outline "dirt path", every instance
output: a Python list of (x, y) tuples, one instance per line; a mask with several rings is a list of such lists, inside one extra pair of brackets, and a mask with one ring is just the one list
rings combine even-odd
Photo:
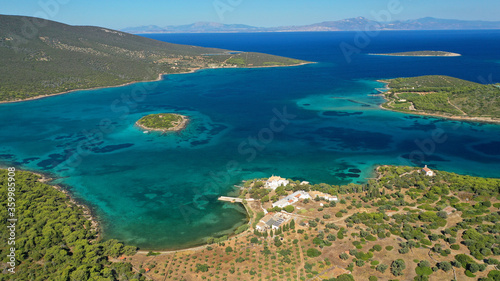
[(302, 250), (302, 246), (299, 239), (299, 241), (297, 245), (299, 246), (300, 264), (297, 268), (297, 281), (301, 280), (300, 279), (300, 269), (304, 268), (305, 264), (304, 255)]
[[(204, 245), (202, 246), (201, 246), (190, 248), (180, 250), (168, 251), (153, 251), (156, 253), (160, 253), (159, 255), (175, 254), (179, 252), (192, 251), (200, 250), (205, 248), (211, 245)], [(137, 251), (137, 254), (147, 254), (151, 251)]]
[(457, 106), (450, 101), (449, 98), (447, 99), (449, 104), (451, 105), (459, 111), (464, 115), (467, 116), (467, 114)]
[(167, 280), (169, 274), (169, 270), (172, 264), (176, 254), (174, 252), (174, 254), (170, 260), (166, 268), (165, 269), (165, 278), (163, 279), (164, 281)]
[(413, 102), (410, 102), (409, 110), (414, 111), (416, 111), (416, 109)]

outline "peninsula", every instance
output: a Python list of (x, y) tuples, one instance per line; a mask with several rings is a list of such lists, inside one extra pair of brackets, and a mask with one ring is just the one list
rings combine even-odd
[(401, 112), (424, 115), (428, 115), (466, 121), (491, 122), (500, 123), (500, 85), (494, 84), (486, 85), (442, 75), (434, 75), (430, 76), (425, 76), (393, 79), (381, 82), (387, 83), (387, 91), (383, 95), (387, 102), (381, 105), (382, 108)]
[[(267, 54), (248, 52), (238, 52), (220, 49), (191, 46), (168, 43), (105, 28), (88, 26), (72, 26), (52, 21), (31, 17), (0, 15), (0, 87), (0, 102), (10, 102), (38, 98), (77, 90), (116, 86), (136, 82), (157, 80), (163, 74), (187, 73), (206, 68), (267, 67), (300, 65), (310, 62)], [(27, 25), (34, 33), (27, 36), (25, 30)]]
[[(27, 231), (18, 232), (15, 254), (23, 257), (16, 266), (16, 276), (23, 280), (37, 278), (41, 280), (88, 280), (90, 276), (112, 280), (203, 280), (225, 275), (227, 280), (249, 280), (259, 276), (264, 280), (389, 280), (396, 278), (407, 280), (467, 280), (498, 280), (500, 251), (498, 245), (499, 196), (498, 189), (500, 179), (467, 176), (432, 169), (428, 167), (381, 166), (375, 169), (375, 177), (363, 185), (353, 184), (339, 186), (322, 183), (315, 184), (276, 177), (248, 180), (242, 184), (240, 198), (246, 208), (251, 221), (235, 230), (236, 236), (211, 237), (207, 239), (208, 245), (190, 249), (164, 252), (139, 251), (133, 246), (126, 246), (115, 240), (104, 241), (98, 236), (89, 219), (80, 207), (72, 203), (67, 195), (43, 182), (33, 173), (16, 171), (16, 213), (19, 227), (26, 226)], [(11, 170), (0, 170), (0, 203), (8, 205), (7, 182)], [(4, 242), (0, 247), (2, 253), (8, 254), (11, 246)], [(6, 222), (10, 217), (6, 210), (0, 216)], [(0, 273), (0, 278), (9, 279), (9, 273)]]
[(371, 54), (369, 55), (388, 56), (397, 56), (418, 57), (454, 57), (461, 56), (461, 54), (449, 52), (441, 51), (413, 51), (409, 52), (403, 52), (389, 53), (375, 54)]
[(136, 122), (136, 125), (142, 129), (148, 131), (160, 131), (164, 132), (171, 131), (180, 131), (184, 129), (187, 125), (190, 119), (186, 116), (170, 113), (161, 113), (159, 114), (151, 114), (143, 117)]

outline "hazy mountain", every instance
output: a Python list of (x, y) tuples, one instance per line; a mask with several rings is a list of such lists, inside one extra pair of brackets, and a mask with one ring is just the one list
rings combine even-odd
[(161, 27), (154, 25), (143, 26), (137, 27), (131, 27), (123, 29), (122, 31), (130, 33), (187, 33), (207, 33), (230, 32), (246, 32), (259, 31), (259, 28), (247, 25), (239, 24), (225, 24), (210, 22), (198, 22), (192, 24), (176, 26), (169, 26)]
[(226, 24), (205, 22), (201, 22), (188, 25), (159, 27), (153, 26), (131, 27), (121, 30), (126, 32), (139, 34), (142, 33), (219, 33), (242, 32), (295, 32), (299, 31), (304, 32), (327, 31), (355, 31), (364, 30), (368, 27), (383, 30), (460, 30), (483, 29), (500, 29), (500, 21), (473, 21), (446, 19), (441, 19), (429, 17), (413, 20), (386, 22), (378, 22), (362, 17), (353, 18), (336, 21), (328, 21), (309, 25), (297, 26), (285, 26), (268, 28), (251, 26), (239, 24)]
[(135, 33), (161, 33), (166, 31), (165, 29), (156, 25), (149, 25), (145, 26), (131, 27), (123, 29), (121, 31), (134, 34)]

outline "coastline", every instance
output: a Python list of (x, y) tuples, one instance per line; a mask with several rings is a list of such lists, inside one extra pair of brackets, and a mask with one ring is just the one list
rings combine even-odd
[[(203, 249), (212, 245), (217, 244), (217, 243), (208, 244), (207, 242), (203, 242), (203, 244), (195, 246), (173, 250), (138, 250), (136, 254), (147, 254), (151, 252), (159, 253), (159, 255), (165, 255), (177, 253), (182, 252), (193, 251)], [(229, 241), (233, 239), (237, 239), (241, 237), (245, 236), (253, 232), (251, 227), (254, 217), (254, 215), (250, 212), (253, 212), (251, 207), (247, 206), (248, 202), (246, 203), (228, 203), (231, 204), (240, 204), (244, 207), (247, 214), (249, 218), (248, 222), (246, 224), (250, 226), (248, 229), (238, 234), (233, 231), (229, 234), (227, 234), (227, 240), (224, 241)]]
[[(412, 112), (400, 111), (393, 108), (384, 107), (384, 103), (379, 105), (380, 109), (407, 114), (434, 117), (453, 120), (459, 121), (470, 122), (475, 122), (495, 124), (500, 124), (500, 119), (496, 119), (489, 117), (480, 117), (460, 116), (448, 115), (436, 113), (418, 112), (419, 111)], [(375, 80), (378, 82), (384, 83), (387, 90), (388, 91), (392, 90), (389, 86), (390, 81), (382, 80)], [(378, 94), (381, 96), (388, 102), (391, 101), (386, 98), (385, 93)]]
[(93, 213), (90, 207), (86, 204), (80, 202), (75, 199), (67, 189), (61, 186), (57, 185), (53, 185), (46, 183), (62, 193), (64, 193), (71, 203), (78, 207), (82, 209), (85, 218), (91, 222), (91, 228), (96, 232), (96, 236), (95, 240), (96, 240), (100, 239), (101, 235), (101, 230), (99, 221), (95, 215)]
[(195, 73), (196, 71), (210, 69), (240, 69), (261, 68), (284, 67), (292, 67), (299, 66), (317, 63), (315, 62), (304, 62), (299, 64), (289, 65), (282, 65), (260, 66), (233, 67), (222, 67), (212, 68), (208, 67), (202, 68), (193, 68), (188, 71), (184, 72), (174, 73), (159, 73), (157, 79), (151, 80), (133, 81), (122, 84), (96, 87), (70, 90), (62, 92), (52, 94), (48, 94), (24, 99), (9, 101), (0, 101), (0, 105), (3, 104), (17, 103), (35, 100), (57, 96), (71, 93), (79, 91), (96, 90), (101, 89), (122, 87), (138, 83), (143, 83), (161, 81), (163, 76), (167, 75), (186, 74)]
[[(96, 232), (96, 237), (93, 241), (99, 240), (102, 236), (102, 230), (100, 226), (100, 222), (96, 215), (88, 205), (74, 198), (69, 190), (62, 185), (58, 185), (50, 184), (51, 181), (56, 180), (50, 174), (46, 174), (38, 171), (31, 171), (23, 169), (18, 169), (16, 166), (16, 171), (28, 172), (38, 177), (36, 180), (41, 183), (48, 185), (60, 192), (64, 194), (71, 204), (82, 210), (84, 217), (91, 222), (91, 228)], [(189, 246), (186, 248), (181, 248), (173, 250), (156, 250), (152, 249), (142, 250), (138, 250), (136, 254), (146, 254), (150, 252), (156, 252), (161, 254), (159, 255), (164, 255), (181, 252), (203, 249), (214, 244), (208, 244), (204, 241), (202, 245), (193, 246)], [(234, 234), (234, 231), (227, 235), (227, 241), (244, 236), (250, 233), (250, 228), (238, 234)], [(251, 213), (251, 208), (244, 203), (238, 203), (243, 206), (249, 218), (247, 224), (251, 226), (254, 217)], [(7, 169), (7, 166), (2, 166), (0, 169)], [(129, 245), (132, 246), (136, 245)]]

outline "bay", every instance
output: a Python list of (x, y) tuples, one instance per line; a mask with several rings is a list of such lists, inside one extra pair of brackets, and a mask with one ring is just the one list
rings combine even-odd
[[(141, 83), (120, 87), (83, 91), (26, 102), (0, 105), (0, 159), (3, 166), (13, 165), (25, 169), (48, 173), (58, 178), (54, 183), (63, 185), (79, 200), (91, 206), (102, 224), (104, 239), (114, 238), (145, 249), (177, 249), (201, 244), (205, 237), (227, 234), (247, 221), (245, 211), (241, 206), (218, 202), (216, 197), (234, 192), (234, 185), (246, 179), (265, 178), (274, 175), (317, 183), (337, 184), (362, 183), (371, 177), (375, 165), (386, 164), (420, 166), (426, 164), (433, 168), (465, 174), (490, 177), (500, 177), (500, 125), (462, 122), (392, 112), (378, 108), (383, 100), (375, 89), (383, 86), (377, 79), (434, 74), (447, 75), (482, 83), (500, 83), (500, 70), (496, 62), (500, 60), (500, 31), (441, 31), (413, 32), (381, 32), (362, 45), (356, 44), (356, 39), (363, 34), (353, 32), (250, 34), (169, 34), (146, 35), (151, 38), (171, 42), (244, 51), (255, 51), (313, 61), (318, 63), (295, 67), (248, 69), (218, 69), (202, 70), (192, 74), (166, 75), (161, 81)], [(173, 112), (190, 116), (191, 122), (185, 131), (177, 134), (145, 134), (133, 124), (144, 115), (161, 112)], [(372, 56), (367, 54), (412, 51), (417, 50), (438, 50), (461, 53), (462, 57), (444, 58), (420, 58)], [(342, 46), (352, 46), (356, 52), (346, 56)]]

